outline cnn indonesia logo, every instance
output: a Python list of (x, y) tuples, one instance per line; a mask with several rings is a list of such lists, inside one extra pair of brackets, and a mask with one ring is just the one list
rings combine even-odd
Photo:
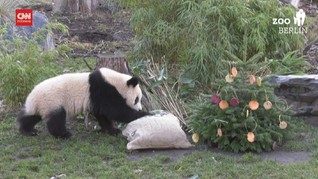
[(16, 9), (16, 26), (32, 26), (32, 18), (33, 20), (32, 13), (32, 9)]
[(297, 24), (297, 27), (293, 26), (294, 27), (288, 26), (291, 22), (292, 21), (288, 18), (273, 18), (272, 21), (273, 25), (287, 25), (284, 27), (279, 27), (279, 33), (282, 34), (302, 34), (307, 33), (307, 28), (303, 27), (305, 21), (306, 15), (303, 9), (299, 9), (299, 10), (294, 17), (293, 21), (296, 26)]

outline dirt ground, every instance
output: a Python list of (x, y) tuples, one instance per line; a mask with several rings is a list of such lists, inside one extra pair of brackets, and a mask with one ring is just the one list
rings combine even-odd
[[(32, 8), (46, 13), (50, 20), (60, 22), (68, 26), (69, 28), (69, 35), (55, 34), (55, 43), (64, 43), (66, 42), (71, 45), (74, 50), (73, 54), (77, 56), (95, 56), (98, 54), (109, 54), (120, 53), (130, 51), (133, 47), (132, 40), (134, 35), (130, 28), (129, 23), (130, 13), (128, 10), (122, 9), (112, 12), (106, 9), (98, 9), (94, 15), (90, 16), (78, 14), (66, 15), (52, 15), (52, 5), (41, 5), (32, 7)], [(190, 154), (195, 151), (207, 151), (219, 153), (235, 157), (239, 157), (244, 154), (237, 154), (224, 152), (214, 148), (209, 148), (206, 146), (197, 146), (193, 148), (178, 150), (179, 149), (156, 150), (144, 150), (132, 151), (129, 156), (131, 160), (139, 160), (147, 157), (152, 158), (159, 155), (168, 157), (172, 161), (176, 161)], [(262, 159), (268, 159), (277, 161), (284, 164), (299, 162), (304, 162), (309, 160), (311, 154), (308, 152), (289, 152), (277, 150), (272, 152), (266, 152), (258, 154)], [(305, 53), (306, 59), (312, 64), (312, 68), (309, 71), (309, 73), (318, 73), (318, 49), (316, 53)], [(306, 2), (300, 6), (313, 16), (318, 17), (318, 4), (310, 4)], [(307, 52), (312, 48), (318, 48), (318, 40), (307, 43), (311, 45), (306, 48)], [(314, 120), (313, 124), (317, 124), (318, 120)], [(80, 46), (77, 42), (81, 42)]]
[(132, 39), (134, 35), (130, 28), (129, 24), (130, 16), (130, 12), (122, 8), (112, 12), (110, 10), (103, 8), (99, 8), (95, 11), (93, 15), (82, 14), (78, 13), (72, 14), (62, 14), (58, 15), (52, 13), (52, 4), (42, 4), (31, 7), (32, 9), (40, 11), (47, 15), (51, 22), (59, 22), (65, 24), (69, 29), (69, 34), (63, 35), (57, 32), (54, 37), (55, 43), (59, 44), (64, 43), (68, 43), (73, 49), (73, 54), (76, 56), (95, 56), (98, 54), (108, 54), (121, 53), (126, 52), (132, 49)]
[[(136, 161), (146, 158), (155, 158), (158, 156), (163, 156), (168, 158), (166, 162), (172, 162), (177, 161), (184, 157), (191, 154), (192, 152), (199, 151), (208, 151), (212, 153), (217, 153), (222, 154), (233, 157), (238, 158), (245, 154), (241, 153), (237, 153), (225, 152), (215, 148), (209, 148), (205, 146), (206, 147), (196, 147), (188, 149), (181, 149), (151, 150), (142, 150), (134, 151), (128, 156), (132, 160), (138, 160)], [(263, 160), (271, 160), (284, 164), (288, 164), (301, 162), (305, 162), (309, 161), (311, 154), (310, 152), (297, 152), (281, 151), (277, 150), (279, 151), (264, 152), (260, 153), (255, 153), (255, 155), (260, 157)]]

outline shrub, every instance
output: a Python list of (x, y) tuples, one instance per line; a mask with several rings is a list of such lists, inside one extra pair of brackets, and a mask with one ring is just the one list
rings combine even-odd
[[(45, 34), (40, 32), (31, 39), (26, 42), (18, 38), (14, 38), (12, 42), (6, 39), (5, 39), (3, 34), (7, 34), (5, 25), (0, 31), (0, 38), (1, 42), (0, 53), (0, 77), (0, 96), (3, 97), (5, 103), (10, 106), (15, 106), (23, 103), (27, 94), (31, 91), (35, 84), (51, 76), (56, 75), (58, 68), (55, 60), (61, 55), (58, 50), (44, 51), (42, 47), (35, 41), (38, 39), (43, 37), (40, 36)], [(67, 30), (64, 25), (59, 24), (55, 24), (50, 24), (43, 30), (50, 33), (52, 29), (59, 29), (63, 31)]]
[(187, 73), (201, 83), (206, 84), (212, 82), (217, 78), (224, 76), (226, 65), (222, 60), (229, 60), (225, 54), (225, 50), (237, 56), (241, 57), (244, 34), (247, 38), (246, 45), (246, 56), (249, 58), (256, 53), (261, 52), (269, 59), (273, 58), (277, 59), (277, 52), (281, 54), (298, 49), (303, 46), (304, 42), (303, 34), (284, 35), (278, 33), (278, 26), (272, 25), (272, 18), (276, 17), (293, 19), (295, 11), (290, 7), (281, 7), (278, 0), (253, 0), (247, 1), (235, 0), (231, 1), (217, 0), (204, 0), (200, 1), (192, 0), (167, 0), (159, 1), (153, 0), (145, 1), (133, 0), (135, 1), (121, 0), (122, 4), (132, 7), (133, 13), (131, 23), (136, 34), (136, 40), (137, 44), (134, 53), (135, 59), (147, 59), (152, 58), (159, 63), (163, 56), (170, 62), (178, 62), (187, 65)]

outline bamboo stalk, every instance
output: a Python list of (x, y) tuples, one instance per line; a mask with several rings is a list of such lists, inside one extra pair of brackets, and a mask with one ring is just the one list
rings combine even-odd
[[(158, 102), (163, 109), (168, 111), (177, 116), (182, 125), (186, 125), (186, 119), (188, 119), (188, 116), (186, 111), (184, 107), (180, 102), (179, 95), (179, 90), (174, 90), (174, 87), (177, 86), (177, 82), (171, 87), (166, 80), (162, 79), (162, 84), (154, 87), (150, 90), (153, 93), (147, 94), (150, 96)], [(159, 75), (161, 71), (160, 66), (158, 63), (154, 63), (153, 59), (151, 62), (147, 64), (146, 69), (147, 67), (147, 72), (145, 75), (141, 75), (141, 79), (144, 83), (145, 85), (150, 86), (155, 83), (158, 82)]]

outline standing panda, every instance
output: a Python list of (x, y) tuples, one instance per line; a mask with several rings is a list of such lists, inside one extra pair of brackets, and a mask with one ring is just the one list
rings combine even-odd
[(120, 133), (120, 129), (114, 127), (113, 121), (128, 123), (139, 118), (150, 114), (142, 110), (141, 101), (142, 93), (138, 83), (138, 78), (123, 74), (107, 68), (102, 68), (90, 73), (73, 73), (60, 75), (46, 80), (37, 85), (27, 97), (24, 108), (17, 117), (17, 127), (23, 135), (32, 136), (37, 134), (37, 130), (33, 127), (42, 119), (47, 120), (47, 127), (50, 134), (57, 138), (68, 138), (72, 135), (66, 128), (66, 120), (75, 117), (79, 114), (89, 112), (95, 116), (101, 128), (102, 132), (108, 132), (111, 134), (116, 135)]

